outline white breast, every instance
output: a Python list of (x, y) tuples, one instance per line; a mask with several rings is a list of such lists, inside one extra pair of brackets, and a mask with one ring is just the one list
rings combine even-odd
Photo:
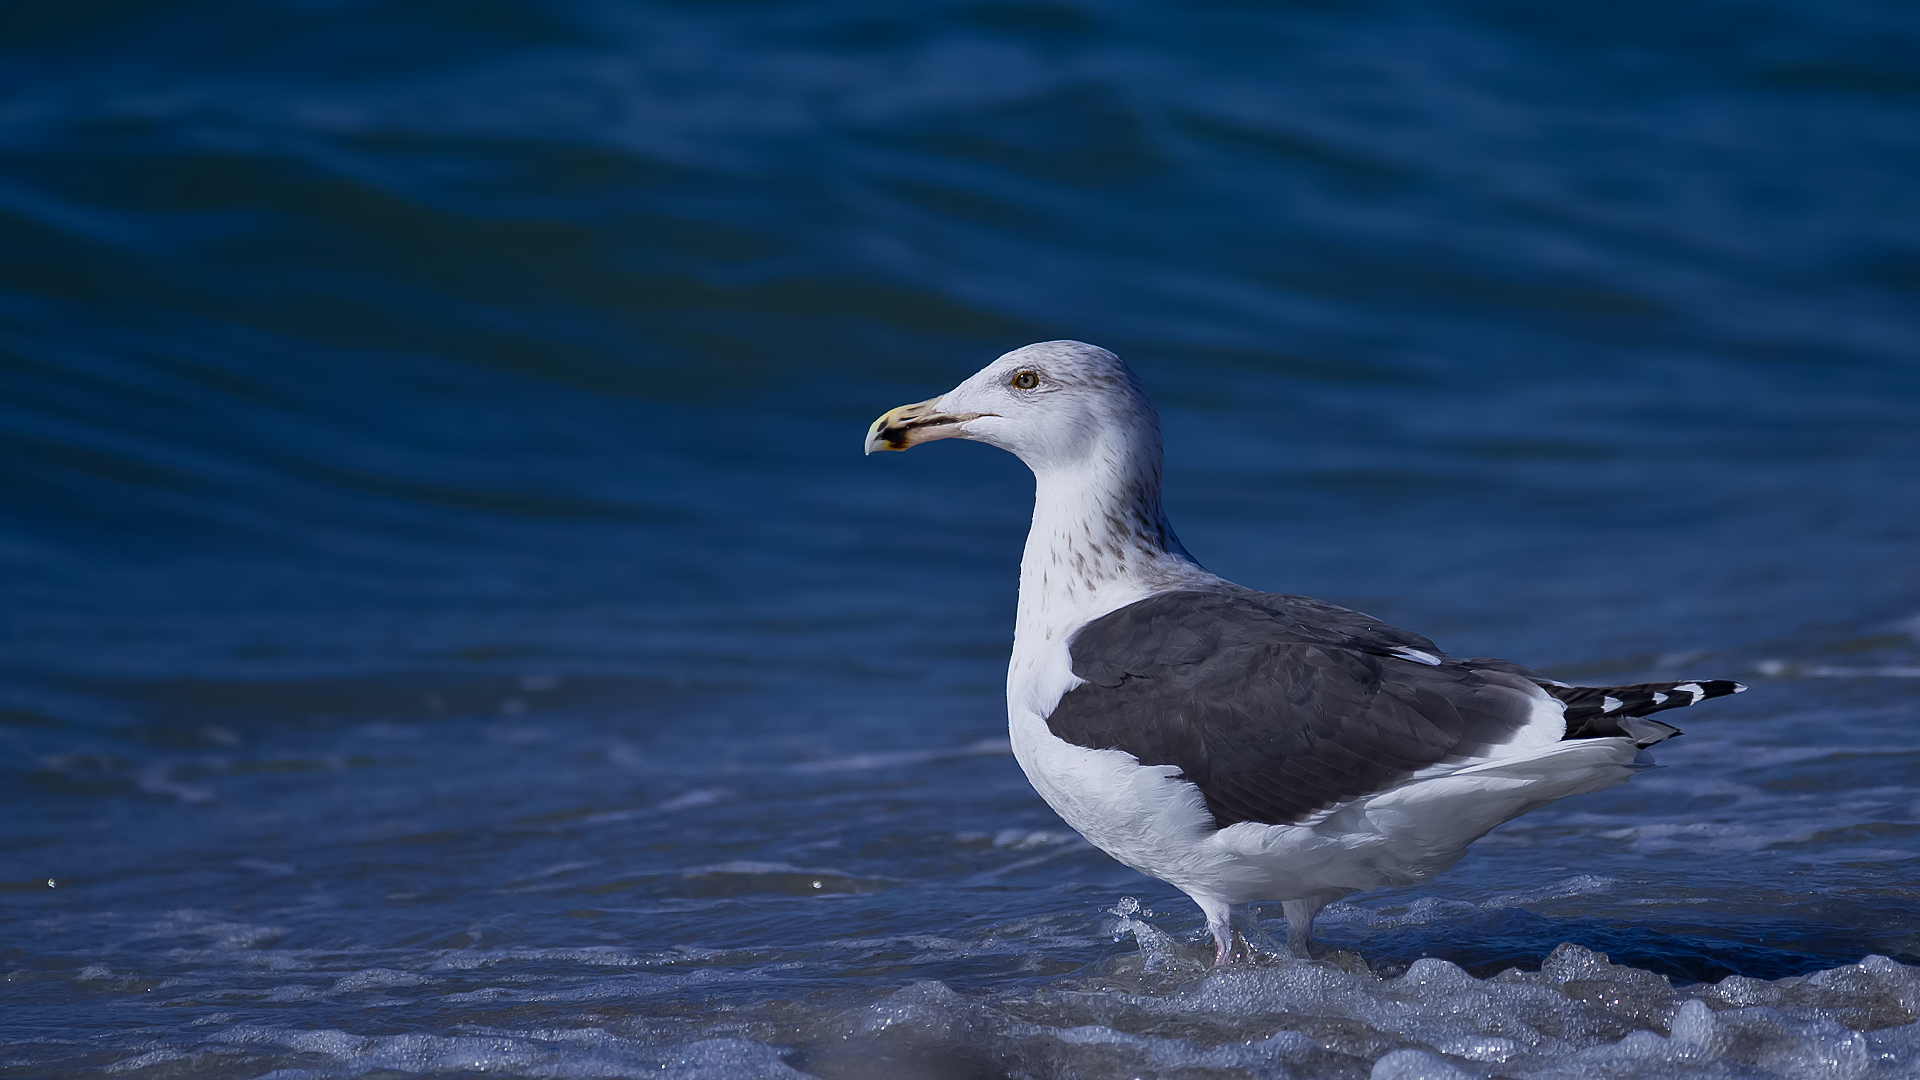
[(1216, 895), (1253, 888), (1257, 874), (1240, 858), (1214, 843), (1215, 828), (1198, 787), (1178, 777), (1177, 765), (1142, 765), (1132, 755), (1113, 749), (1093, 750), (1068, 742), (1053, 735), (1045, 719), (1064, 694), (1084, 681), (1073, 674), (1066, 640), (1017, 642), (1009, 673), (1008, 696), (1010, 738), (1015, 757), (1038, 794), (1070, 825), (1094, 845), (1126, 865), (1193, 893)]

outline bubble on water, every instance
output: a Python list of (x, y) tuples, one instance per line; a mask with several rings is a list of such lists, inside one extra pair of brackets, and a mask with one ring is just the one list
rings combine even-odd
[(423, 976), (409, 972), (380, 968), (374, 968), (348, 974), (339, 979), (331, 989), (330, 993), (337, 994), (353, 993), (368, 990), (427, 985), (431, 980)]
[(992, 842), (995, 847), (1010, 848), (1017, 850), (1052, 846), (1070, 842), (1075, 838), (1070, 834), (1055, 830), (1035, 830), (1011, 828), (998, 831), (994, 834)]
[(725, 790), (720, 788), (696, 788), (661, 803), (656, 810), (667, 812), (706, 806), (719, 802), (725, 794)]
[(1369, 1080), (1485, 1080), (1484, 1074), (1468, 1072), (1429, 1052), (1409, 1049), (1392, 1052), (1379, 1058), (1369, 1075)]

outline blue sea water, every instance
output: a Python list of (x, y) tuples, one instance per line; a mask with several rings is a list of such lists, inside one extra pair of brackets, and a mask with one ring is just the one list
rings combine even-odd
[[(0, 1076), (1417, 1077), (1920, 1076), (1920, 95), (1920, 13), (1868, 0), (1546, 5), (1500, 2), (933, 3), (581, 0), (94, 0), (0, 6)], [(865, 424), (885, 408), (937, 394), (1009, 347), (1064, 336), (1113, 347), (1140, 371), (1166, 420), (1169, 514), (1202, 563), (1249, 586), (1322, 596), (1430, 635), (1456, 655), (1502, 655), (1571, 680), (1730, 676), (1752, 691), (1684, 714), (1656, 773), (1516, 820), (1430, 886), (1355, 898), (1321, 917), (1327, 956), (1207, 973), (1201, 919), (1181, 896), (1086, 847), (1035, 797), (1006, 750), (1001, 686), (1031, 480), (1011, 457), (957, 442), (863, 460)]]

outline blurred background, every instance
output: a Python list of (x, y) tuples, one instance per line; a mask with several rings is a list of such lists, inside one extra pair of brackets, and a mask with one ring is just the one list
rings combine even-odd
[(1120, 352), (1162, 406), (1173, 523), (1208, 568), (1258, 588), (1323, 596), (1428, 634), (1456, 655), (1500, 654), (1573, 680), (1664, 673), (1745, 679), (1755, 691), (1684, 716), (1664, 772), (1514, 823), (1438, 884), (1331, 910), (1328, 937), (1386, 965), (1445, 955), (1483, 976), (1572, 939), (1678, 980), (1799, 974), (1878, 952), (1915, 962), (1920, 765), (1920, 14), (1880, 0), (1545, 5), (1511, 2), (940, 3), (582, 0), (80, 0), (0, 4), (0, 836), (0, 955), (17, 1073), (355, 1067), (285, 1033), (372, 1024), (432, 1030), (591, 1012), (640, 1048), (711, 1033), (724, 1010), (799, 1027), (922, 978), (965, 987), (1050, 986), (1120, 956), (1104, 909), (1137, 894), (1175, 935), (1200, 927), (1178, 896), (1087, 849), (1032, 795), (1005, 748), (1001, 692), (1031, 480), (1016, 460), (970, 443), (862, 459), (865, 424), (1030, 341), (1076, 337)]

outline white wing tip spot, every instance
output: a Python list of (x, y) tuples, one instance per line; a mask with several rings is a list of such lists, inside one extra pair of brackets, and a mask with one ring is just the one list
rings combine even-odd
[(1669, 694), (1662, 692), (1653, 692), (1652, 699), (1655, 704), (1663, 704), (1669, 699)]
[(1620, 699), (1610, 696), (1603, 697), (1603, 713), (1610, 713), (1619, 709), (1624, 705)]

